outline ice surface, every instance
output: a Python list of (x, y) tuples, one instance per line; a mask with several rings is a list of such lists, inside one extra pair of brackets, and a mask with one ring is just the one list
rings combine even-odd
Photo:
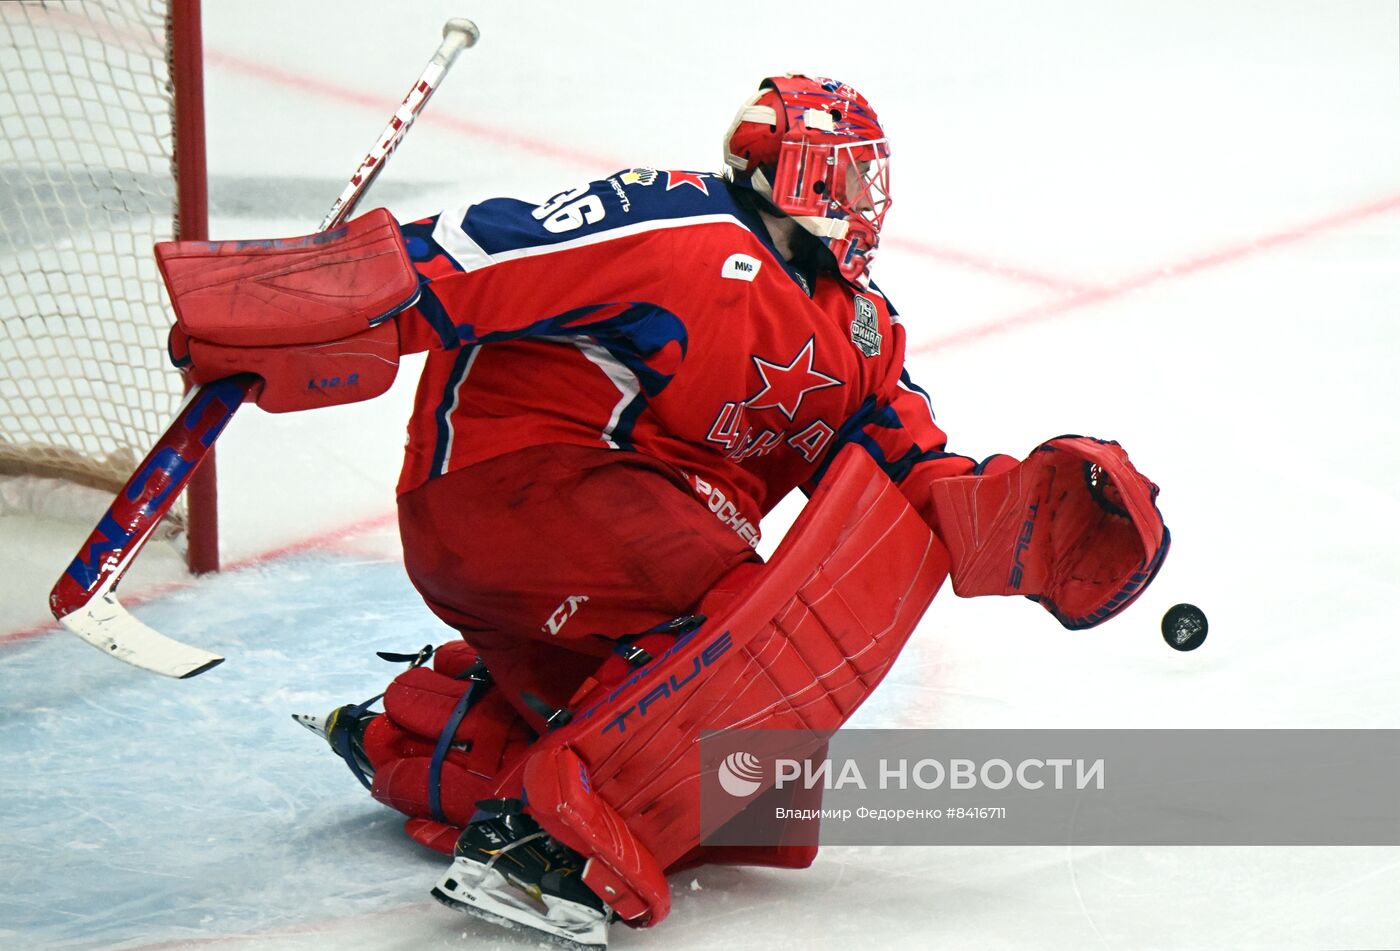
[[(245, 0), (204, 6), (214, 236), (262, 237), (311, 231), (431, 50), (443, 19), (471, 15), (483, 29), (384, 176), (378, 198), (404, 219), (477, 195), (539, 196), (626, 165), (716, 168), (719, 135), (758, 77), (794, 68), (836, 74), (869, 94), (895, 140), (894, 207), (875, 275), (904, 315), (917, 351), (909, 363), (961, 453), (1017, 452), (1064, 431), (1118, 438), (1161, 486), (1175, 548), (1154, 588), (1120, 620), (1072, 635), (1027, 602), (940, 598), (888, 680), (857, 718), (863, 726), (1034, 727), (1400, 727), (1395, 699), (1400, 458), (1400, 324), (1400, 12), (1392, 1), (1100, 3), (751, 4), (740, 14), (706, 6)], [(173, 558), (148, 551), (125, 590), (158, 629), (229, 656), (226, 664), (188, 683), (151, 679), (43, 626), (45, 593), (89, 527), (0, 519), (0, 948), (428, 949), (533, 947), (535, 942), (454, 915), (426, 898), (442, 861), (415, 846), (290, 712), (318, 712), (377, 693), (392, 671), (372, 651), (413, 649), (444, 634), (409, 587), (396, 555), (391, 493), (415, 370), (407, 366), (393, 394), (370, 404), (280, 418), (245, 409), (220, 441), (225, 558), (241, 568), (171, 589)], [(1400, 849), (1083, 848), (830, 848), (807, 873), (702, 868), (675, 881), (675, 912), (654, 933), (613, 929), (616, 947), (1288, 948), (1400, 946)], [(1212, 620), (1209, 642), (1191, 655), (1169, 651), (1155, 630), (1162, 611), (1179, 600), (1201, 604)]]

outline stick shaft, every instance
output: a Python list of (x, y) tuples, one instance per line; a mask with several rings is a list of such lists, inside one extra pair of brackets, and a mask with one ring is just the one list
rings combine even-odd
[(439, 85), (460, 52), (475, 42), (478, 35), (475, 26), (464, 20), (451, 20), (444, 28), (442, 42), (418, 79), (411, 88), (378, 138), (376, 144), (363, 159), (344, 190), (337, 198), (318, 228), (321, 232), (333, 228), (349, 218), (360, 199), (374, 182), (388, 158), (402, 140)]

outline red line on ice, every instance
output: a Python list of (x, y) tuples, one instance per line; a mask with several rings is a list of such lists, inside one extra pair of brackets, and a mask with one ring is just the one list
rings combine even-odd
[(363, 922), (408, 914), (428, 914), (442, 906), (429, 900), (394, 905), (385, 908), (316, 920), (304, 921), (270, 929), (241, 931), (236, 933), (174, 940), (135, 946), (126, 951), (182, 951), (233, 943), (257, 944), (263, 940), (274, 936), (311, 935), (333, 932), (345, 925), (354, 926), (353, 922)]
[(1082, 293), (1093, 289), (1090, 285), (948, 247), (929, 243), (906, 237), (892, 237), (881, 240), (881, 246), (932, 258), (957, 266), (979, 271), (1017, 282), (1044, 287), (1059, 291)]
[(991, 336), (1052, 319), (1072, 310), (1121, 297), (1130, 292), (1211, 269), (1309, 238), (1375, 216), (1400, 210), (1400, 193), (1336, 212), (1287, 229), (1200, 253), (1180, 261), (1155, 267), (1099, 287), (1087, 287), (1070, 296), (1039, 304), (994, 321), (910, 346), (909, 354), (924, 354), (976, 342)]
[[(223, 571), (234, 571), (262, 564), (285, 557), (310, 551), (334, 549), (337, 544), (348, 537), (394, 524), (396, 513), (383, 513), (275, 548), (236, 560), (223, 566)], [(162, 583), (141, 590), (130, 597), (119, 598), (125, 607), (131, 608), (189, 587), (197, 582), (198, 578), (192, 577), (184, 580)], [(43, 636), (63, 630), (56, 620), (25, 629), (0, 635), (0, 647)]]
[[(429, 108), (418, 121), (521, 151), (598, 169), (599, 174), (627, 167), (628, 163), (616, 157), (563, 146), (552, 140), (537, 138), (439, 111)], [(387, 110), (394, 105), (382, 92), (368, 93), (349, 88), (309, 75), (294, 72), (222, 51), (205, 48), (205, 63), (273, 84), (286, 87), (324, 99), (372, 109), (387, 116)]]

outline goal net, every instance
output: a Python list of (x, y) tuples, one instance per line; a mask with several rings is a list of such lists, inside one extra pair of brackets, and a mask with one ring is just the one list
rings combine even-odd
[[(57, 498), (52, 480), (89, 486), (110, 498), (123, 484), (175, 414), (183, 384), (164, 353), (170, 317), (151, 249), (157, 240), (204, 236), (203, 143), (197, 0), (45, 0), (0, 4), (0, 199), (0, 469), (13, 487), (4, 494), (11, 505), (38, 507), (37, 500)], [(182, 527), (193, 513), (182, 507), (173, 523)], [(38, 489), (14, 491), (15, 478)]]

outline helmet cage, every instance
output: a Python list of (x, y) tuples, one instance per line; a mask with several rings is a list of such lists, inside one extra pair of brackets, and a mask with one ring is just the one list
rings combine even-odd
[(803, 136), (786, 138), (781, 145), (771, 188), (771, 199), (777, 207), (794, 218), (828, 244), (844, 276), (854, 281), (863, 275), (878, 244), (878, 236), (891, 202), (889, 183), (889, 147), (885, 139), (836, 144)]

